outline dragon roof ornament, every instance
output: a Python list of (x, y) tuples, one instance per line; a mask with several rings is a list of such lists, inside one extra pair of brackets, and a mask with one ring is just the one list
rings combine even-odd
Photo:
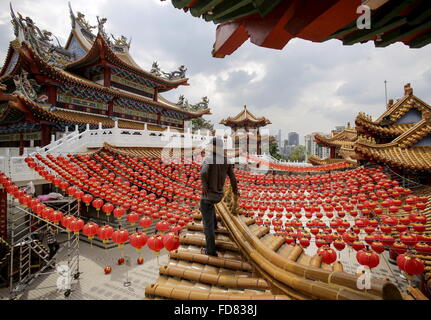
[(178, 69), (178, 70), (171, 72), (165, 72), (161, 70), (159, 66), (157, 61), (154, 61), (151, 68), (150, 73), (156, 76), (165, 78), (170, 80), (183, 79), (186, 77), (186, 73), (187, 69), (184, 65), (181, 65)]
[[(42, 29), (42, 31), (30, 17), (24, 17), (18, 12), (16, 15), (10, 3), (11, 16), (12, 18), (11, 22), (13, 26), (15, 35), (20, 42), (24, 41), (30, 45), (44, 60), (56, 67), (62, 68), (65, 63), (71, 62), (71, 54), (62, 47), (57, 37), (49, 31)], [(56, 40), (57, 44), (53, 44), (53, 36)]]

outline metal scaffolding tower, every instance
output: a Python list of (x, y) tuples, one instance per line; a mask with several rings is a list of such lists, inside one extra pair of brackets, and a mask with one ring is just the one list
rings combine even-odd
[[(65, 297), (69, 296), (71, 292), (71, 285), (72, 279), (78, 279), (80, 274), (79, 269), (79, 234), (75, 234), (67, 230), (59, 224), (52, 223), (35, 214), (23, 206), (15, 199), (8, 195), (8, 212), (9, 235), (8, 235), (10, 246), (9, 284), (10, 298), (15, 299), (26, 291), (33, 281), (41, 275), (54, 273), (58, 273), (53, 267), (55, 264), (55, 255), (50, 257), (49, 250), (42, 244), (43, 236), (46, 232), (49, 226), (57, 233), (67, 233), (67, 239), (64, 243), (63, 247), (58, 252), (67, 250), (66, 260), (68, 269), (66, 273), (64, 292)], [(68, 199), (61, 205), (57, 202), (54, 208), (68, 215), (79, 217), (79, 203), (73, 199)], [(54, 206), (47, 201), (45, 204), (49, 206)]]

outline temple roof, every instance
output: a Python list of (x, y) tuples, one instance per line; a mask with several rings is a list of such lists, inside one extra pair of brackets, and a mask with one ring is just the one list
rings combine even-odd
[(248, 124), (249, 124), (253, 125), (251, 126), (262, 127), (272, 123), (270, 121), (264, 117), (259, 117), (259, 118), (255, 116), (247, 109), (246, 105), (244, 105), (244, 109), (237, 115), (234, 117), (229, 117), (226, 119), (221, 120), (220, 123), (221, 124), (232, 127), (239, 127), (244, 126)]
[[(194, 111), (183, 108), (175, 104), (170, 102), (163, 98), (162, 101), (158, 102), (143, 96), (110, 87), (107, 87), (74, 74), (53, 66), (47, 63), (24, 41), (21, 45), (11, 44), (19, 54), (21, 58), (30, 63), (33, 63), (37, 66), (41, 73), (49, 77), (65, 83), (68, 83), (79, 86), (85, 89), (90, 88), (98, 92), (102, 92), (112, 96), (112, 97), (125, 98), (133, 100), (160, 108), (160, 107), (182, 113), (188, 116), (186, 118), (193, 118), (202, 116), (204, 114), (210, 114), (210, 108)], [(0, 80), (4, 80), (6, 77), (10, 77), (14, 75), (14, 73), (8, 73), (2, 76)], [(17, 68), (14, 68), (15, 72), (19, 72)]]
[[(431, 106), (420, 99), (413, 94), (413, 89), (409, 83), (404, 86), (404, 96), (395, 103), (393, 103), (393, 100), (389, 100), (387, 108), (374, 122), (370, 116), (360, 112), (356, 118), (355, 123), (357, 126), (358, 131), (368, 133), (375, 135), (398, 136), (410, 129), (422, 118), (422, 119), (431, 113)], [(421, 115), (417, 114), (418, 119), (408, 119), (401, 121), (403, 117), (405, 117), (410, 111), (417, 111)]]
[(360, 154), (369, 159), (370, 158), (377, 161), (386, 163), (392, 166), (413, 170), (431, 170), (431, 144), (419, 145), (418, 144), (421, 140), (431, 135), (431, 117), (427, 117), (417, 123), (407, 131), (389, 143), (383, 144), (377, 144), (374, 139), (370, 137), (360, 136), (354, 147), (355, 151)]
[(128, 52), (124, 53), (118, 53), (114, 52), (105, 39), (100, 33), (98, 33), (93, 43), (91, 48), (86, 55), (81, 58), (66, 65), (64, 69), (67, 71), (72, 71), (102, 62), (102, 60), (143, 77), (154, 83), (154, 87), (159, 87), (161, 92), (175, 88), (181, 85), (187, 85), (188, 78), (168, 79), (161, 77), (159, 77), (144, 70), (137, 65)]
[[(397, 42), (402, 42), (412, 48), (422, 48), (431, 42), (431, 24), (430, 20), (431, 12), (428, 1), (417, 0), (401, 1), (375, 0), (335, 0), (327, 1), (305, 0), (291, 0), (287, 1), (279, 0), (266, 1), (258, 0), (233, 1), (211, 0), (172, 0), (172, 4), (177, 8), (189, 11), (194, 17), (200, 17), (218, 24), (216, 32), (216, 40), (213, 47), (213, 56), (220, 57), (231, 54), (249, 39), (253, 44), (267, 48), (282, 49), (292, 38), (299, 38), (316, 42), (322, 42), (332, 39), (339, 39), (346, 45), (374, 41), (375, 47), (384, 47)], [(359, 7), (364, 4), (372, 9), (369, 13), (372, 23), (372, 28), (358, 28), (357, 20), (365, 10)], [(357, 13), (358, 9), (362, 9), (361, 13)]]
[(350, 123), (343, 131), (337, 133), (333, 133), (331, 137), (328, 137), (318, 133), (314, 134), (314, 139), (315, 137), (316, 142), (329, 147), (333, 146), (334, 147), (352, 147), (357, 139), (357, 132), (355, 127), (350, 127)]

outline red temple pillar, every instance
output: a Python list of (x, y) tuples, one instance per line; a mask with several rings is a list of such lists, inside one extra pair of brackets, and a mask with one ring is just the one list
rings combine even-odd
[(157, 115), (157, 124), (161, 124), (161, 115), (159, 112)]
[(0, 190), (0, 237), (7, 241), (7, 194), (5, 189), (4, 188)]
[(158, 87), (154, 88), (153, 99), (153, 101), (157, 102), (158, 100), (158, 88), (156, 88)]
[(113, 102), (112, 100), (108, 102), (108, 105), (107, 116), (112, 116), (113, 112)]
[(105, 66), (104, 71), (104, 86), (109, 87), (111, 86), (111, 68), (109, 66)]
[(47, 124), (41, 124), (41, 146), (43, 147), (47, 145), (51, 142), (51, 137), (52, 127)]
[(20, 133), (19, 138), (20, 139), (19, 142), (19, 155), (22, 156), (24, 152), (24, 138), (23, 133)]
[(330, 158), (335, 158), (336, 157), (335, 152), (335, 147), (331, 146), (330, 149)]
[(57, 87), (51, 84), (49, 84), (47, 88), (48, 103), (52, 105), (55, 105), (57, 100)]

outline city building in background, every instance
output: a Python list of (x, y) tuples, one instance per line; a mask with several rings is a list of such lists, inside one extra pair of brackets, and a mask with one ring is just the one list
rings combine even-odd
[(295, 146), (299, 145), (299, 134), (295, 132), (289, 132), (288, 137), (288, 144), (291, 146)]
[(315, 156), (324, 159), (329, 157), (329, 148), (327, 148), (323, 146), (315, 141), (314, 136), (318, 133), (313, 133), (305, 136), (305, 146), (307, 155)]

